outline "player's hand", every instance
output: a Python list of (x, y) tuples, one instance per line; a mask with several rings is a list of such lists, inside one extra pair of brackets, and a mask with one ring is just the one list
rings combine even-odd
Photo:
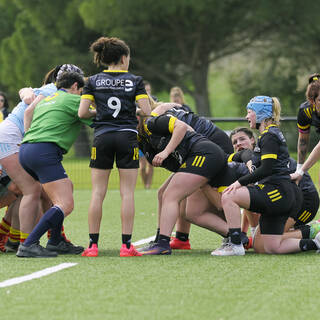
[(157, 154), (156, 154), (152, 162), (152, 165), (156, 167), (161, 166), (162, 162), (168, 157), (168, 154), (165, 150), (161, 152)]
[(252, 160), (249, 160), (246, 164), (247, 167), (250, 173), (252, 173), (254, 171), (252, 165)]
[(223, 193), (227, 193), (231, 194), (235, 192), (235, 191), (241, 187), (241, 184), (237, 181), (235, 181), (235, 182), (226, 188), (223, 192)]
[(297, 172), (295, 172), (291, 174), (290, 175), (291, 180), (296, 182), (297, 185), (301, 180), (303, 176), (296, 171)]

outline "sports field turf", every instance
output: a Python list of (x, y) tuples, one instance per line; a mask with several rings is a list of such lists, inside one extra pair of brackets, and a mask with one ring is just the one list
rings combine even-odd
[[(100, 240), (100, 254), (98, 258), (84, 258), (77, 256), (61, 256), (49, 259), (19, 259), (10, 254), (0, 254), (0, 282), (12, 278), (25, 275), (66, 262), (78, 263), (77, 265), (50, 275), (13, 286), (0, 288), (1, 319), (186, 319), (317, 319), (319, 283), (318, 278), (320, 256), (313, 253), (277, 256), (259, 255), (249, 252), (245, 257), (212, 257), (209, 253), (221, 243), (218, 236), (206, 230), (195, 227), (191, 230), (192, 251), (174, 251), (171, 256), (150, 256), (127, 258), (120, 258), (121, 231), (119, 213), (120, 199), (118, 191), (110, 190), (104, 205), (104, 214)], [(136, 216), (133, 242), (154, 235), (156, 227), (156, 191), (136, 190)], [(90, 191), (78, 190), (75, 194), (75, 211), (65, 221), (66, 232), (73, 242), (86, 246), (88, 241), (87, 230), (87, 210), (90, 198)]]

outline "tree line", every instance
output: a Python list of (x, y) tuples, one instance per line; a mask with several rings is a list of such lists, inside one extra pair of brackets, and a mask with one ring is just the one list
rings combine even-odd
[(12, 101), (16, 101), (19, 88), (27, 86), (39, 87), (46, 72), (57, 64), (72, 63), (82, 67), (87, 75), (97, 72), (88, 49), (90, 44), (100, 36), (116, 36), (125, 40), (130, 46), (132, 58), (130, 70), (150, 81), (157, 90), (167, 90), (171, 87), (177, 85), (194, 98), (196, 110), (200, 114), (207, 116), (214, 116), (214, 106), (210, 106), (210, 102), (208, 88), (209, 71), (222, 59), (237, 59), (236, 68), (229, 68), (227, 62), (225, 70), (233, 91), (237, 95), (240, 105), (246, 103), (250, 97), (259, 94), (278, 96), (287, 107), (286, 114), (295, 115), (297, 106), (302, 102), (308, 74), (320, 71), (319, 63), (317, 57), (320, 47), (320, 27), (318, 21), (320, 2), (308, 0), (261, 0), (257, 1), (251, 0), (163, 0), (159, 1), (141, 0), (57, 0), (53, 1), (33, 0), (0, 0), (0, 90), (7, 91)]

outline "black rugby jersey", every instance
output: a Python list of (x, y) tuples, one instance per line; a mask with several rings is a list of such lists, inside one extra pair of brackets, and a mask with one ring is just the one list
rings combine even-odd
[(209, 181), (209, 185), (213, 187), (218, 188), (218, 192), (221, 192), (230, 185), (236, 181), (241, 177), (246, 175), (250, 173), (245, 163), (231, 161), (227, 163), (227, 167), (218, 175), (212, 180)]
[[(170, 141), (174, 126), (174, 124), (177, 118), (173, 116), (168, 114), (164, 114), (156, 117), (147, 118), (144, 124), (144, 130), (146, 134), (144, 137), (146, 139), (145, 142), (151, 146), (156, 153), (152, 156), (164, 150)], [(179, 167), (174, 170), (167, 168), (168, 170), (173, 171), (178, 171), (179, 168), (183, 163), (187, 157), (192, 147), (196, 142), (201, 141), (208, 141), (205, 137), (195, 132), (187, 131), (183, 139), (172, 154), (170, 155), (179, 163)]]
[[(289, 160), (289, 155), (288, 150), (285, 139), (281, 131), (277, 126), (272, 124), (267, 127), (261, 134), (258, 139), (257, 145), (254, 150), (254, 153), (257, 157), (256, 161), (261, 164), (258, 169), (249, 175), (243, 177), (239, 179), (240, 184), (245, 185), (258, 181), (262, 183), (284, 179), (288, 180), (290, 179)], [(271, 174), (267, 173), (267, 177), (262, 163), (264, 160), (268, 161), (269, 159), (273, 159), (271, 170)], [(266, 161), (265, 165), (268, 163), (269, 165), (272, 164)], [(260, 156), (260, 163), (259, 160), (259, 154)]]
[(320, 116), (317, 114), (315, 106), (311, 104), (307, 101), (300, 105), (297, 120), (297, 124), (299, 131), (303, 133), (307, 133), (310, 131), (310, 127), (313, 126), (315, 127), (317, 132), (320, 133)]
[(88, 99), (94, 101), (96, 105), (97, 113), (96, 117), (92, 126), (95, 128), (95, 136), (99, 135), (105, 132), (124, 130), (131, 130), (136, 131), (137, 124), (136, 111), (136, 106), (135, 101), (144, 98), (148, 98), (144, 86), (142, 77), (133, 75), (127, 71), (119, 70), (104, 70), (104, 71), (90, 77), (84, 87), (82, 98)]
[(184, 110), (180, 108), (171, 108), (173, 109), (169, 109), (166, 113), (175, 116), (175, 117), (191, 126), (196, 132), (201, 134), (207, 137), (209, 137), (213, 134), (216, 129), (216, 125), (211, 122), (211, 121), (197, 115), (192, 112), (187, 112)]

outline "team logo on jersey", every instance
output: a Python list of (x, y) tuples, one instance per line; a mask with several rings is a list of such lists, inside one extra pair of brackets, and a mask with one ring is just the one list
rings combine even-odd
[(132, 91), (134, 86), (133, 82), (131, 80), (127, 79), (125, 82), (125, 91), (128, 92)]
[(185, 162), (179, 167), (182, 168), (186, 168), (187, 166), (186, 167), (186, 162)]
[(263, 189), (265, 185), (263, 184), (257, 184), (258, 187), (262, 190)]

